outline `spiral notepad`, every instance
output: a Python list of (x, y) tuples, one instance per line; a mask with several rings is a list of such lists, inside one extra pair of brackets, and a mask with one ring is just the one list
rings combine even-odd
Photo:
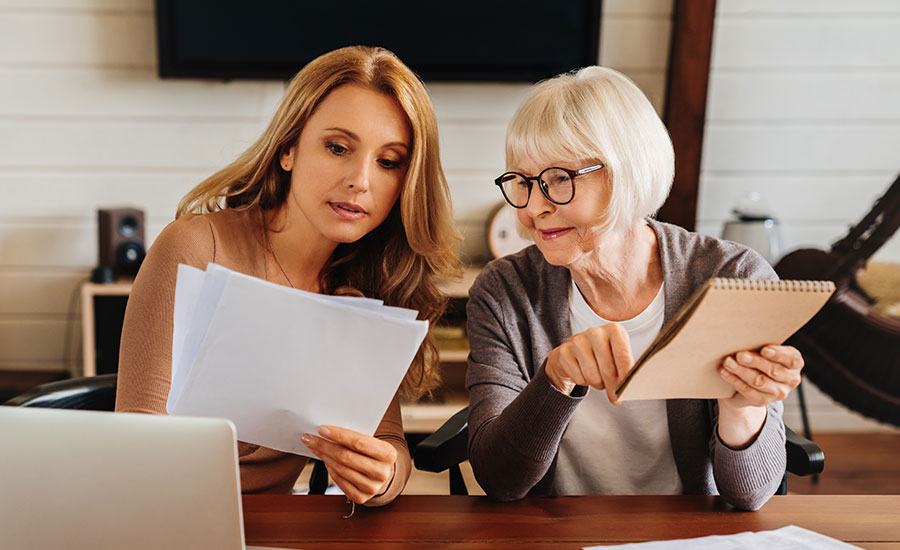
[(615, 391), (620, 400), (691, 398), (727, 398), (734, 394), (734, 389), (719, 376), (717, 369), (725, 357), (741, 350), (757, 350), (768, 344), (781, 344), (811, 319), (828, 300), (836, 288), (832, 281), (807, 281), (787, 280), (771, 281), (715, 278), (709, 280), (690, 297), (640, 358)]

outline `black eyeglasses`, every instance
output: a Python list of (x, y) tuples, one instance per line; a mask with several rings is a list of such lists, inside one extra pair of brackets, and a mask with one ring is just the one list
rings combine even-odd
[(559, 205), (567, 204), (573, 200), (575, 191), (574, 178), (603, 168), (606, 166), (601, 163), (578, 170), (573, 170), (557, 167), (550, 167), (543, 170), (535, 177), (528, 177), (517, 172), (506, 172), (494, 180), (495, 184), (499, 186), (504, 197), (511, 206), (521, 209), (527, 206), (530, 196), (534, 181), (536, 181), (543, 195), (552, 203)]

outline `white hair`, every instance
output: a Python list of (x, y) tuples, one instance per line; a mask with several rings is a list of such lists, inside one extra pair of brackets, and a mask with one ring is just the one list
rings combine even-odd
[(616, 70), (591, 65), (576, 72), (565, 73), (537, 84), (516, 111), (508, 128), (506, 142), (506, 161), (508, 170), (526, 159), (537, 162), (549, 160), (575, 162), (596, 161), (604, 164), (608, 183), (611, 187), (609, 204), (599, 226), (601, 230), (625, 231), (640, 220), (654, 215), (663, 204), (670, 190), (674, 175), (674, 153), (671, 141), (665, 128), (648, 99), (632, 81)]

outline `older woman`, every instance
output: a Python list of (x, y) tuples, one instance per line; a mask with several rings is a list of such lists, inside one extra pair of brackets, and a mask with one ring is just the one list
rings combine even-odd
[(471, 288), (467, 314), (470, 345), (467, 385), (470, 393), (469, 456), (477, 479), (488, 495), (501, 500), (519, 499), (527, 494), (720, 494), (734, 506), (756, 510), (774, 493), (786, 468), (781, 400), (799, 383), (803, 359), (795, 348), (775, 345), (740, 352), (723, 360), (719, 374), (736, 389), (733, 397), (715, 400), (665, 400), (618, 403), (613, 391), (626, 372), (695, 289), (710, 277), (773, 279), (777, 276), (759, 255), (740, 245), (701, 235), (651, 219), (667, 197), (673, 177), (674, 153), (667, 132), (647, 99), (628, 78), (608, 68), (591, 67), (538, 84), (515, 113), (506, 137), (507, 172), (495, 180), (537, 245), (489, 263)]

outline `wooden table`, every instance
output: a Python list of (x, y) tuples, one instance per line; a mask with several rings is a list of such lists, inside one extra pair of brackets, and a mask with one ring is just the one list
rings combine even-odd
[(531, 497), (515, 503), (496, 503), (483, 497), (403, 495), (387, 507), (375, 509), (357, 507), (353, 518), (341, 519), (350, 509), (342, 496), (243, 496), (243, 509), (247, 543), (306, 549), (342, 548), (491, 549), (501, 548), (538, 549), (546, 548), (573, 549), (593, 545), (705, 536), (774, 529), (794, 524), (867, 549), (900, 549), (900, 495), (857, 496), (835, 495), (794, 495), (773, 497), (759, 512), (736, 511), (715, 496), (598, 496), (549, 498)]

